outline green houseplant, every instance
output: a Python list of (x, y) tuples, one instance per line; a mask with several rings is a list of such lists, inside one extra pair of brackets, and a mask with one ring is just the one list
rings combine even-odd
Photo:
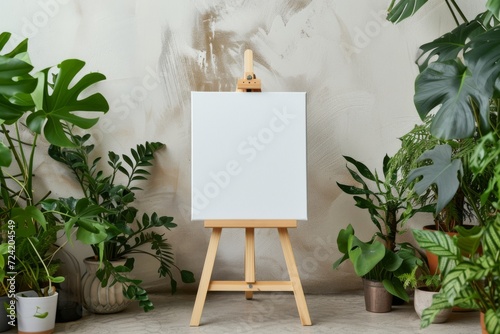
[[(417, 61), (420, 73), (416, 79), (414, 100), (417, 111), (422, 119), (430, 113), (436, 113), (430, 128), (431, 134), (440, 139), (456, 142), (469, 141), (472, 146), (469, 154), (459, 158), (452, 156), (453, 149), (450, 143), (437, 146), (424, 153), (420, 159), (425, 165), (412, 172), (409, 180), (416, 179), (420, 193), (432, 186), (436, 188), (438, 209), (446, 206), (460, 188), (463, 193), (464, 199), (471, 208), (478, 226), (468, 230), (460, 226), (456, 228), (458, 235), (453, 237), (440, 233), (434, 235), (426, 231), (414, 231), (415, 237), (421, 246), (437, 254), (443, 278), (443, 284), (440, 294), (435, 298), (432, 306), (423, 314), (422, 325), (427, 326), (438, 311), (451, 305), (464, 305), (480, 309), (485, 315), (485, 324), (489, 333), (499, 333), (499, 302), (497, 290), (499, 273), (497, 268), (498, 258), (498, 149), (499, 131), (498, 127), (499, 91), (500, 29), (498, 25), (500, 16), (500, 0), (486, 1), (486, 10), (469, 20), (454, 0), (445, 0), (457, 25), (455, 29), (420, 47), (422, 52)], [(427, 1), (400, 0), (391, 2), (388, 19), (394, 22), (401, 21), (417, 12)], [(471, 171), (469, 179), (465, 171)]]
[[(97, 123), (97, 118), (86, 118), (89, 112), (107, 112), (108, 104), (102, 95), (97, 93), (82, 97), (88, 87), (104, 79), (101, 73), (93, 73), (85, 75), (79, 79), (75, 79), (84, 66), (85, 62), (74, 59), (65, 60), (56, 67), (47, 68), (34, 73), (28, 54), (28, 42), (24, 40), (10, 51), (0, 54), (0, 208), (2, 261), (0, 261), (0, 279), (12, 300), (16, 291), (32, 290), (35, 296), (44, 297), (55, 294), (51, 287), (52, 283), (60, 282), (65, 278), (53, 276), (58, 264), (52, 261), (55, 250), (51, 246), (56, 239), (57, 232), (64, 227), (64, 222), (53, 219), (53, 214), (44, 207), (44, 202), (50, 195), (50, 191), (42, 194), (40, 189), (35, 189), (34, 178), (35, 159), (39, 150), (39, 139), (43, 138), (53, 144), (64, 146), (72, 145), (62, 128), (67, 124), (86, 129)], [(10, 33), (0, 33), (0, 53), (10, 40)], [(81, 217), (73, 217), (75, 230), (80, 228)], [(23, 325), (23, 312), (18, 312), (19, 326)], [(11, 282), (14, 277), (16, 286)], [(34, 317), (40, 319), (45, 317)]]
[[(169, 230), (177, 226), (171, 217), (143, 213), (141, 217), (137, 208), (133, 206), (137, 191), (141, 190), (135, 183), (141, 180), (146, 180), (149, 173), (147, 168), (151, 166), (156, 152), (166, 145), (156, 142), (139, 145), (130, 151), (130, 155), (109, 152), (107, 164), (110, 169), (109, 175), (98, 167), (100, 157), (93, 159), (89, 158), (95, 146), (88, 143), (90, 135), (81, 136), (74, 134), (69, 127), (67, 131), (74, 146), (65, 148), (52, 145), (49, 150), (50, 156), (68, 167), (73, 173), (80, 187), (84, 197), (80, 199), (98, 206), (104, 210), (98, 214), (99, 225), (94, 225), (105, 238), (101, 244), (91, 244), (95, 257), (101, 264), (96, 273), (103, 287), (117, 283), (122, 283), (124, 287), (123, 292), (127, 298), (139, 300), (139, 304), (146, 312), (154, 308), (146, 291), (140, 286), (141, 280), (128, 277), (134, 266), (133, 254), (144, 254), (158, 261), (158, 272), (160, 277), (169, 277), (172, 294), (176, 291), (177, 282), (171, 270), (177, 269), (183, 282), (188, 283), (194, 282), (194, 276), (190, 271), (182, 270), (175, 265), (171, 247), (161, 229)], [(77, 201), (73, 198), (63, 198), (53, 202), (54, 208), (72, 216), (78, 214)], [(106, 306), (91, 307), (96, 303), (88, 301), (86, 305), (91, 312), (108, 313)], [(122, 265), (113, 266), (112, 261), (126, 258)], [(83, 229), (81, 232), (92, 236), (92, 232)], [(150, 250), (144, 248), (149, 245)]]
[(371, 280), (382, 282), (387, 291), (408, 302), (409, 297), (398, 277), (413, 270), (418, 259), (415, 249), (407, 243), (397, 244), (396, 238), (405, 222), (418, 212), (431, 210), (433, 206), (424, 206), (414, 209), (407, 200), (407, 185), (398, 178), (398, 171), (389, 168), (390, 157), (385, 156), (383, 163), (383, 171), (384, 179), (380, 178), (377, 172), (371, 172), (367, 166), (351, 157), (345, 156), (346, 160), (357, 169), (346, 168), (356, 182), (360, 183), (361, 187), (337, 183), (339, 187), (346, 193), (352, 195), (357, 207), (368, 210), (372, 222), (376, 228), (376, 232), (368, 242), (364, 242), (357, 238), (351, 225), (339, 232), (337, 239), (338, 250), (344, 255), (333, 264), (334, 268), (338, 268), (340, 264), (347, 260), (351, 261), (358, 276)]

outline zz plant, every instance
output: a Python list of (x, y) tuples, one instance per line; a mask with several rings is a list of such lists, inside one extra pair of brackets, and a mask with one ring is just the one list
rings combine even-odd
[[(146, 311), (154, 309), (146, 291), (141, 287), (141, 280), (129, 278), (127, 274), (133, 270), (135, 259), (129, 255), (143, 254), (151, 257), (158, 261), (158, 272), (160, 277), (169, 277), (172, 294), (176, 291), (177, 283), (172, 272), (172, 267), (179, 271), (182, 281), (186, 283), (194, 283), (194, 276), (190, 271), (182, 270), (175, 265), (172, 247), (168, 242), (162, 229), (169, 230), (177, 226), (172, 217), (160, 216), (156, 213), (139, 215), (139, 211), (133, 204), (136, 198), (136, 191), (143, 190), (136, 185), (137, 181), (146, 180), (156, 152), (166, 145), (158, 142), (148, 142), (141, 144), (130, 150), (130, 155), (109, 152), (107, 164), (109, 173), (99, 169), (100, 156), (91, 161), (90, 155), (94, 149), (94, 145), (88, 143), (90, 139), (89, 133), (83, 136), (74, 135), (69, 127), (67, 130), (73, 143), (73, 147), (65, 148), (52, 145), (49, 150), (49, 155), (54, 159), (66, 165), (73, 173), (80, 187), (85, 200), (103, 209), (94, 220), (89, 220), (89, 229), (80, 231), (79, 238), (91, 246), (97, 260), (103, 263), (97, 274), (104, 288), (111, 279), (112, 284), (118, 282), (125, 283), (124, 295), (130, 299), (138, 300), (141, 307)], [(65, 198), (51, 203), (58, 210), (76, 216), (79, 210), (78, 201), (73, 198)], [(127, 257), (126, 263), (122, 266), (114, 267), (110, 261)], [(98, 244), (94, 241), (96, 233), (104, 235), (104, 240)], [(118, 180), (125, 180), (121, 184)], [(144, 246), (149, 246), (149, 251)]]

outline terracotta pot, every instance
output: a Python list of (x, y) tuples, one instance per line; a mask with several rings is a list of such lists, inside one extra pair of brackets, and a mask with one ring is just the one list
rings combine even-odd
[[(424, 310), (432, 305), (433, 296), (439, 292), (430, 291), (416, 288), (414, 296), (414, 307), (417, 314), (420, 319)], [(439, 313), (436, 317), (432, 323), (441, 323), (446, 322), (450, 315), (452, 310), (451, 309), (445, 309), (439, 312)]]
[(363, 279), (364, 290), (365, 306), (367, 311), (377, 313), (384, 313), (392, 311), (392, 295), (386, 290), (381, 282), (368, 280), (369, 279)]
[[(87, 270), (82, 279), (83, 297), (83, 305), (89, 312), (101, 314), (117, 313), (125, 309), (132, 302), (123, 295), (123, 283), (118, 282), (111, 286), (113, 279), (110, 279), (107, 286), (101, 288), (101, 281), (97, 278), (96, 273), (99, 268), (99, 261), (97, 261), (92, 258), (88, 258), (84, 260)], [(111, 262), (114, 266), (123, 265), (126, 260), (113, 261)]]
[(482, 334), (488, 334), (487, 330), (486, 329), (484, 318), (484, 313), (482, 312), (480, 312), (480, 322), (481, 326)]
[[(427, 250), (425, 250), (426, 255), (429, 268), (431, 274), (434, 274), (439, 273), (438, 256), (431, 252)], [(425, 230), (436, 231), (435, 226), (436, 225), (427, 225), (422, 228)], [(457, 234), (457, 232), (445, 232), (450, 236), (458, 235)]]

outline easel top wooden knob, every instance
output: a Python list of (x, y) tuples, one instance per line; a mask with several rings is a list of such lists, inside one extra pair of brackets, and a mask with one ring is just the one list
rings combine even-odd
[(237, 92), (261, 92), (261, 80), (256, 78), (256, 76), (253, 70), (253, 54), (252, 50), (247, 49), (244, 54), (244, 74), (243, 78), (238, 79), (237, 84)]

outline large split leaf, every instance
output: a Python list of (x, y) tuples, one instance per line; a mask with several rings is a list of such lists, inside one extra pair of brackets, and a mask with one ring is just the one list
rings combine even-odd
[(478, 34), (484, 32), (484, 27), (476, 20), (474, 20), (469, 23), (462, 24), (453, 30), (441, 36), (433, 41), (420, 46), (421, 54), (417, 59), (417, 63), (419, 66), (420, 71), (423, 71), (428, 65), (431, 60), (439, 62), (447, 61), (455, 59), (463, 50), (470, 37)]
[(488, 112), (489, 102), (493, 87), (488, 92), (473, 79), (471, 71), (458, 60), (453, 60), (442, 62), (435, 62), (430, 64), (418, 76), (415, 83), (415, 89), (414, 102), (421, 119), (425, 119), (430, 112), (437, 108), (436, 114), (432, 121), (430, 130), (433, 135), (441, 139), (458, 139), (472, 136), (477, 127), (474, 112), (477, 107), (482, 116)]
[(415, 184), (414, 189), (419, 196), (426, 191), (433, 183), (437, 188), (438, 198), (436, 208), (436, 213), (439, 213), (452, 199), (456, 193), (459, 186), (459, 177), (458, 172), (462, 173), (462, 162), (458, 159), (451, 160), (452, 149), (449, 145), (446, 144), (437, 146), (431, 150), (425, 152), (419, 157), (417, 161), (431, 160), (432, 164), (423, 166), (412, 170), (408, 176), (408, 184), (418, 177), (423, 177), (420, 181)]
[[(12, 50), (8, 53), (0, 55), (0, 119), (4, 120), (6, 124), (11, 124), (17, 121), (25, 112), (33, 107), (33, 103), (18, 103), (26, 100), (25, 96), (28, 96), (35, 88), (37, 83), (36, 79), (32, 77), (30, 73), (33, 68), (26, 55), (27, 47), (27, 40), (24, 40)], [(12, 36), (10, 33), (2, 33), (0, 36), (0, 52)]]
[(64, 121), (81, 128), (86, 129), (91, 127), (97, 122), (98, 118), (86, 118), (81, 116), (83, 112), (107, 112), (109, 108), (107, 101), (99, 92), (83, 98), (85, 90), (95, 83), (105, 79), (104, 75), (100, 73), (91, 73), (84, 76), (75, 83), (75, 77), (85, 65), (83, 61), (75, 59), (70, 59), (64, 61), (58, 65), (59, 71), (54, 77), (54, 83), (51, 79), (50, 67), (41, 71), (39, 80), (43, 83), (37, 89), (34, 99), (38, 111), (30, 115), (27, 120), (27, 124), (33, 131), (42, 132), (48, 141), (52, 144), (59, 146), (73, 146), (73, 144), (64, 131)]
[[(493, 28), (483, 33), (477, 34), (482, 28), (475, 28), (475, 23), (457, 32), (457, 36), (453, 37), (448, 36), (450, 44), (447, 48), (438, 43), (428, 56), (445, 52), (447, 58), (451, 57), (460, 49), (464, 49), (464, 64), (458, 59), (433, 62), (426, 67), (416, 79), (414, 102), (422, 120), (432, 111), (436, 111), (430, 130), (433, 135), (442, 139), (459, 139), (473, 136), (478, 127), (484, 134), (489, 130), (489, 102), (495, 91), (495, 86), (498, 82), (500, 71), (498, 64), (500, 60), (500, 27)], [(469, 42), (462, 48), (464, 38), (470, 38)], [(453, 40), (457, 43), (456, 48), (451, 45)]]
[(428, 0), (401, 0), (396, 3), (395, 4), (395, 0), (393, 0), (388, 10), (387, 20), (392, 21), (390, 22), (396, 23), (401, 21), (411, 16), (419, 10)]

